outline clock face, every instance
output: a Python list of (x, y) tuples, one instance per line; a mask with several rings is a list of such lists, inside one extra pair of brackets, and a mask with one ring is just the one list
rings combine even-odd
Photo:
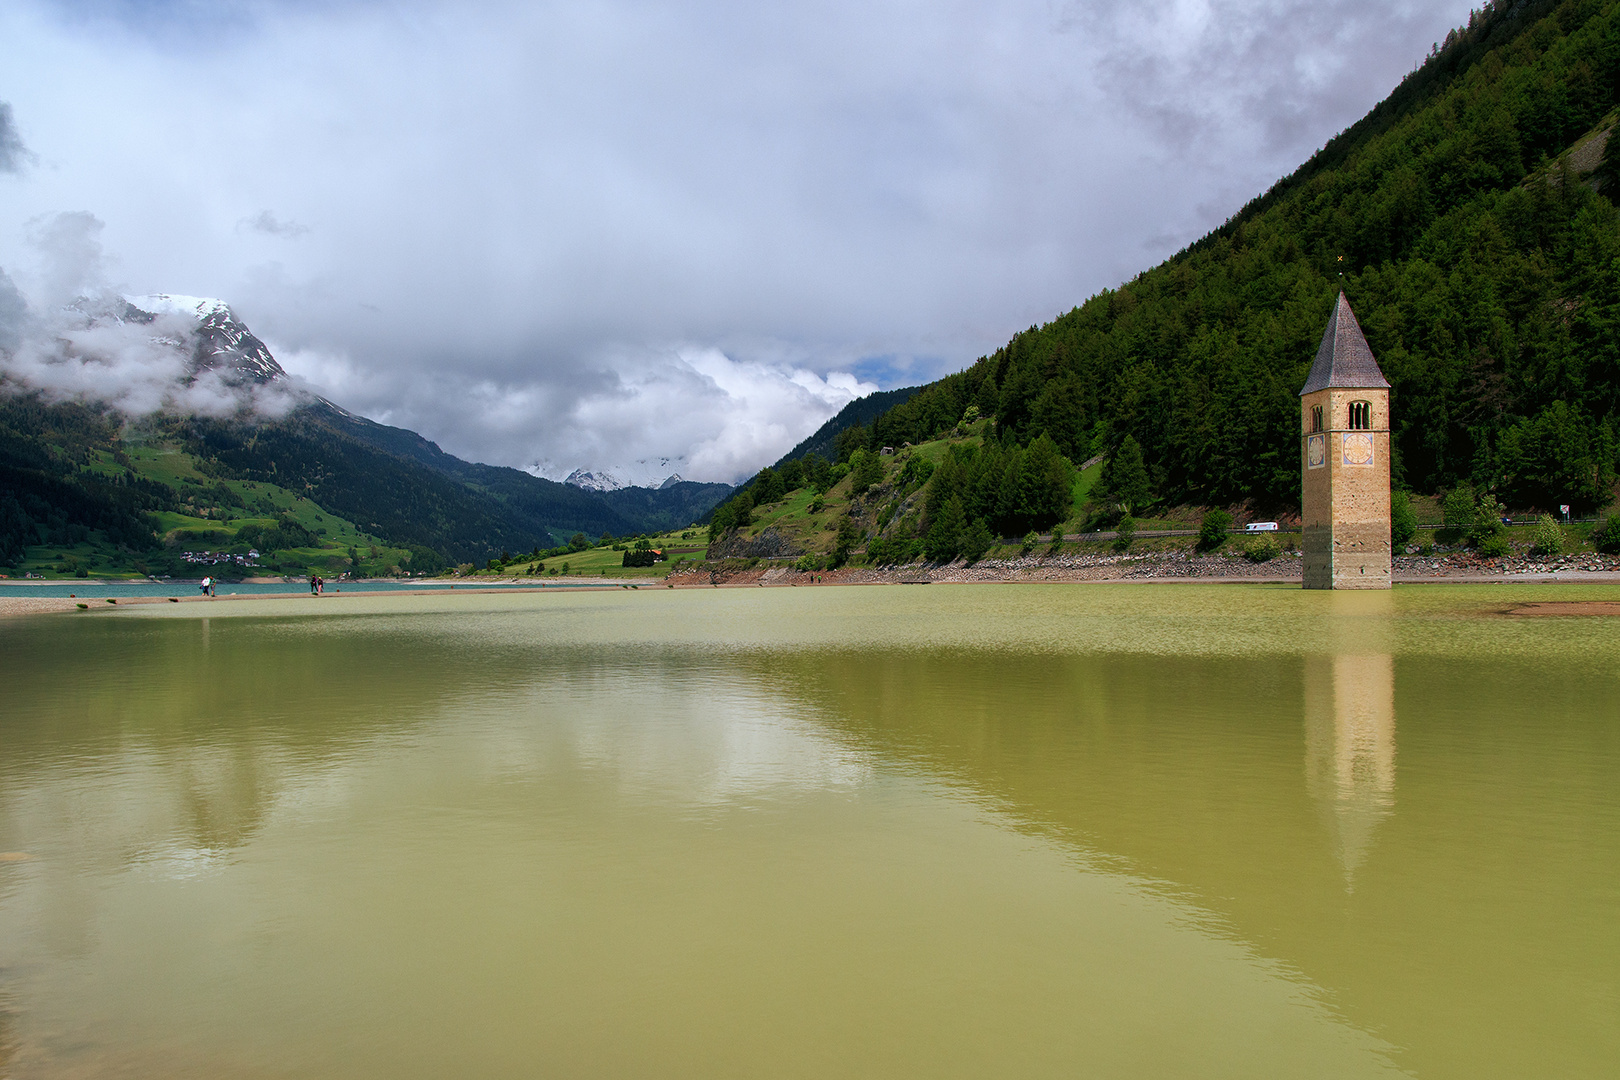
[(1326, 459), (1326, 436), (1321, 434), (1309, 436), (1307, 440), (1307, 466), (1312, 469), (1324, 467)]
[(1346, 433), (1343, 437), (1343, 462), (1345, 466), (1359, 467), (1373, 465), (1374, 449), (1371, 435), (1364, 433)]

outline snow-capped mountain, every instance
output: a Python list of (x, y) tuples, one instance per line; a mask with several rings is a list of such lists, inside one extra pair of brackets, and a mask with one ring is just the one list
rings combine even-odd
[(627, 485), (611, 472), (606, 470), (590, 471), (583, 469), (576, 469), (564, 478), (564, 483), (586, 490), (597, 492), (619, 490)]
[(205, 370), (225, 369), (232, 375), (260, 384), (287, 379), (287, 375), (265, 345), (240, 322), (225, 302), (220, 300), (168, 294), (124, 297), (123, 321), (135, 323), (152, 323), (160, 315), (185, 315), (198, 320), (193, 356), (193, 376)]
[[(586, 490), (598, 492), (614, 491), (629, 487), (651, 488), (661, 490), (682, 482), (683, 478), (675, 468), (686, 464), (683, 457), (658, 457), (639, 460), (628, 465), (597, 469), (577, 468), (563, 478), (562, 482)], [(537, 466), (529, 470), (536, 474)]]

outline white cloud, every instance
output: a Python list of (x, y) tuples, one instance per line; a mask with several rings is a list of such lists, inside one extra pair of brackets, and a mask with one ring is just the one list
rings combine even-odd
[[(0, 10), (0, 88), (38, 164), (1, 178), (0, 265), (17, 271), (27, 220), (69, 209), (95, 212), (130, 290), (224, 296), (258, 333), (342, 376), (332, 395), (349, 407), (414, 427), (454, 452), (506, 463), (613, 464), (629, 444), (748, 472), (814, 428), (838, 399), (825, 390), (875, 356), (921, 379), (954, 368), (1164, 256), (1226, 216), (1372, 105), (1468, 10), (1468, 0), (1150, 0), (1130, 5), (1040, 0), (838, 0), (787, 5), (629, 0), (361, 3), (142, 4), (123, 22), (40, 0), (15, 0)], [(751, 375), (734, 390), (680, 358), (711, 352)]]
[(132, 417), (164, 410), (192, 415), (227, 416), (249, 412), (278, 417), (293, 408), (307, 393), (301, 385), (285, 378), (264, 384), (245, 381), (228, 371), (196, 368), (199, 322), (193, 313), (153, 308), (151, 321), (130, 320), (126, 303), (104, 277), (106, 263), (99, 240), (104, 224), (86, 212), (71, 212), (32, 222), (28, 237), (37, 256), (31, 276), (24, 279), (34, 293), (32, 304), (7, 273), (0, 271), (0, 392), (38, 392), (51, 401), (75, 400), (105, 403)]

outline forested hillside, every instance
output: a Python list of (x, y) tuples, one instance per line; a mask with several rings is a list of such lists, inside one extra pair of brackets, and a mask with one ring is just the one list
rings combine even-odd
[[(904, 403), (919, 391), (920, 387), (908, 387), (894, 390), (877, 392), (851, 402), (776, 462), (774, 467), (778, 470), (790, 461), (802, 460), (814, 455), (827, 459), (837, 460), (841, 455), (837, 440), (840, 434), (853, 428), (869, 426), (877, 416)], [(847, 460), (850, 450), (845, 448), (841, 456)]]
[[(503, 552), (547, 549), (576, 533), (630, 535), (693, 522), (730, 490), (726, 485), (676, 484), (659, 491), (629, 488), (606, 497), (511, 469), (461, 461), (413, 432), (379, 425), (318, 400), (276, 420), (157, 416), (134, 419), (98, 405), (44, 402), (37, 394), (0, 395), (0, 567), (91, 567), (97, 572), (184, 573), (183, 551), (245, 552), (255, 544), (269, 552), (297, 548), (279, 560), (300, 570), (337, 557), (346, 571), (384, 572), (396, 559), (414, 572), (448, 563), (481, 563)], [(316, 525), (328, 514), (354, 551), (325, 556), (339, 532), (290, 533), (293, 504)]]
[(1493, 490), (1512, 507), (1546, 509), (1567, 501), (1586, 511), (1610, 501), (1620, 434), (1620, 223), (1620, 183), (1602, 185), (1613, 168), (1598, 152), (1620, 96), (1620, 3), (1606, 0), (1492, 3), (1456, 32), (1380, 106), (1220, 228), (1164, 263), (1009, 342), (963, 371), (932, 384), (843, 439), (841, 449), (920, 442), (956, 426), (969, 406), (994, 419), (1001, 442), (1026, 446), (1045, 433), (1074, 464), (1132, 440), (1141, 447), (1155, 498), (1162, 503), (1220, 505), (1248, 502), (1267, 513), (1298, 509), (1298, 395), (1337, 291), (1344, 289), (1391, 384), (1396, 484), (1431, 494), (1465, 482)]

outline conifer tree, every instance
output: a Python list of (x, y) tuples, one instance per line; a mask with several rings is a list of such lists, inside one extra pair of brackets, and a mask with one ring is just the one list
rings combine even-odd
[(1107, 514), (1121, 513), (1134, 514), (1152, 501), (1152, 484), (1146, 469), (1140, 445), (1133, 436), (1127, 435), (1117, 450), (1104, 462), (1100, 477), (1092, 492), (1093, 501), (1104, 507)]
[(960, 553), (965, 525), (965, 517), (961, 500), (953, 496), (943, 503), (938, 513), (934, 515), (924, 542), (924, 553), (931, 562), (941, 563), (953, 560)]
[(878, 455), (865, 448), (854, 451), (850, 459), (851, 491), (853, 495), (860, 496), (881, 481), (883, 473), (881, 461)]
[(970, 564), (982, 558), (994, 543), (995, 539), (989, 527), (981, 518), (972, 522), (963, 533), (961, 551)]

